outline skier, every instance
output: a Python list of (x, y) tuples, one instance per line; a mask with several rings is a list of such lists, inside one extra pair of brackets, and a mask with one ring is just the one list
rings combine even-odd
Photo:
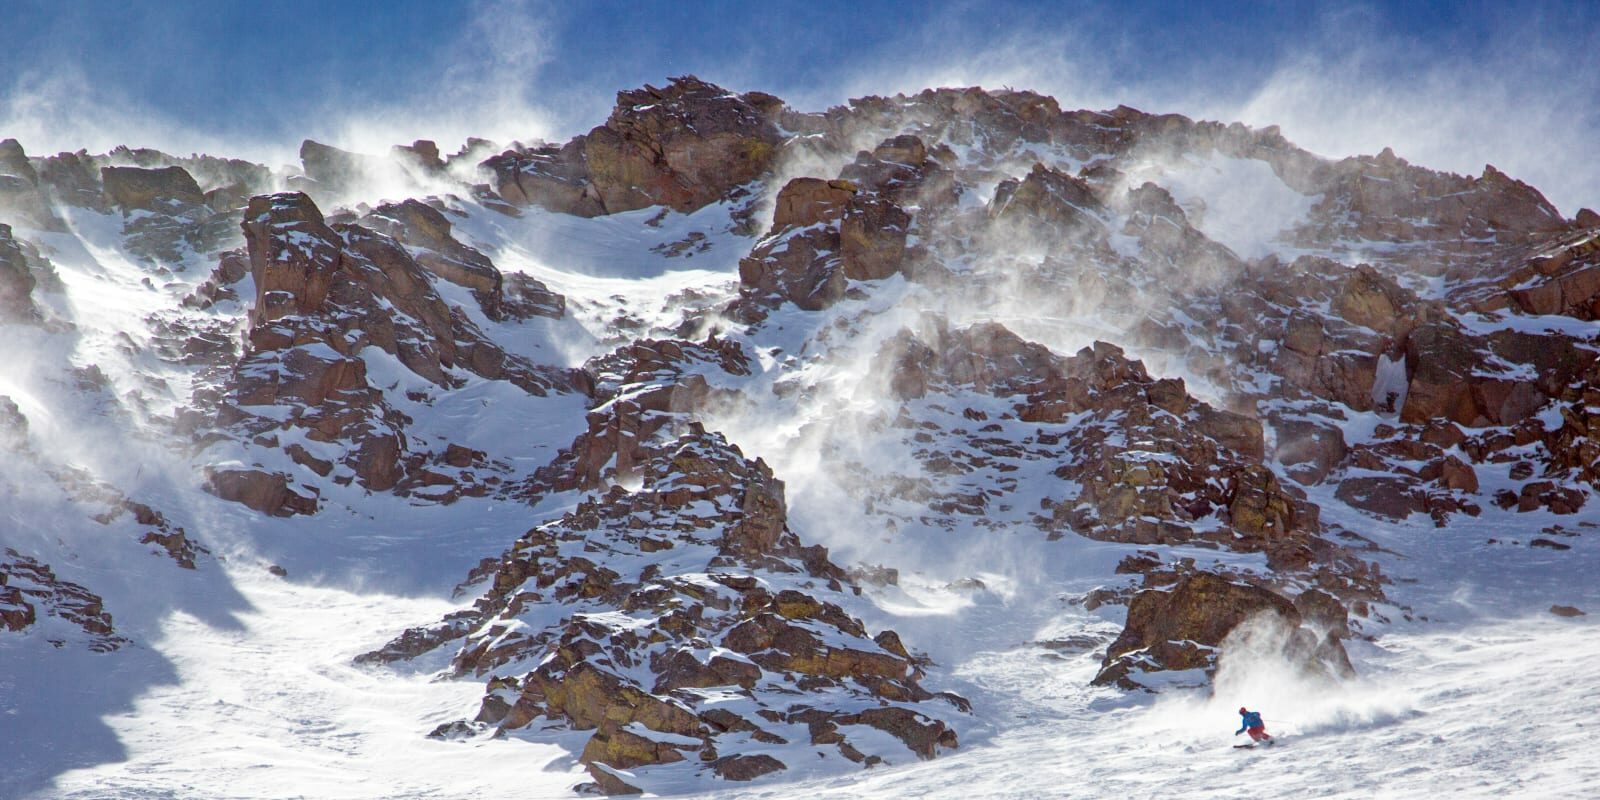
[(1250, 711), (1246, 708), (1240, 707), (1239, 712), (1242, 718), (1241, 728), (1235, 732), (1236, 737), (1239, 733), (1248, 732), (1252, 740), (1256, 742), (1264, 742), (1270, 744), (1274, 739), (1266, 733), (1263, 721), (1259, 713)]

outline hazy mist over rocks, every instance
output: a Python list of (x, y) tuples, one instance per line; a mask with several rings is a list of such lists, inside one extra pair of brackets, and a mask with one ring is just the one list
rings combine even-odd
[[(294, 2), (247, 7), (11, 4), (5, 27), (26, 33), (0, 55), (0, 745), (0, 796), (19, 798), (521, 796), (1155, 796), (1228, 794), (1586, 796), (1600, 791), (1589, 744), (1600, 597), (1600, 218), (1595, 167), (1596, 43), (1581, 6), (1256, 8), (943, 3), (913, 11), (855, 4), (764, 6), (504, 1), (385, 9)], [(1232, 737), (1241, 706), (1261, 712), (1274, 742)]]
[(1571, 155), (1593, 148), (1600, 66), (1581, 2), (1449, 7), (1357, 4), (1338, 9), (1294, 3), (1259, 9), (1209, 10), (1161, 2), (1111, 10), (1096, 4), (940, 3), (909, 14), (847, 2), (794, 8), (602, 2), (573, 6), (524, 0), (483, 0), (444, 8), (402, 2), (383, 15), (301, 1), (221, 11), (182, 3), (149, 7), (93, 2), (67, 8), (24, 0), (10, 6), (15, 29), (30, 31), (1, 57), (0, 120), (9, 134), (40, 152), (130, 144), (186, 154), (226, 141), (230, 153), (272, 163), (290, 162), (299, 139), (308, 137), (365, 152), (424, 137), (454, 149), (470, 135), (497, 140), (568, 137), (600, 122), (609, 111), (608, 93), (672, 74), (693, 73), (733, 89), (771, 91), (799, 108), (821, 109), (853, 97), (946, 85), (1029, 88), (1056, 96), (1065, 107), (1108, 108), (1120, 104), (1261, 126), (1279, 124), (1292, 142), (1334, 158), (1392, 147), (1404, 157), (1457, 172), (1476, 172), (1486, 161), (1539, 186), (1565, 211), (1598, 204), (1594, 166)]

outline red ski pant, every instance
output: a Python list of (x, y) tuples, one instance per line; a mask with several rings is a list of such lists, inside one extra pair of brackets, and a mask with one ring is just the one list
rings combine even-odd
[(1246, 730), (1253, 741), (1265, 741), (1271, 738), (1265, 731), (1264, 726), (1256, 726)]

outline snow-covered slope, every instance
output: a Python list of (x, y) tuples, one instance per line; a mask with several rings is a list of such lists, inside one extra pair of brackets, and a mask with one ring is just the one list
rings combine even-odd
[[(570, 796), (574, 790), (699, 796), (1152, 797), (1229, 794), (1583, 796), (1600, 791), (1592, 758), (1600, 557), (1600, 271), (1592, 212), (1566, 221), (1533, 189), (1489, 168), (1477, 178), (1436, 173), (1384, 154), (1326, 162), (1265, 131), (1134, 111), (1065, 111), (1034, 93), (943, 89), (804, 114), (771, 97), (686, 80), (623, 93), (609, 122), (567, 145), (475, 145), (447, 158), (425, 142), (366, 157), (307, 142), (300, 171), (131, 150), (39, 158), (0, 142), (0, 753), (0, 796), (93, 798)], [(1232, 749), (1239, 705), (1264, 711), (1274, 748)]]

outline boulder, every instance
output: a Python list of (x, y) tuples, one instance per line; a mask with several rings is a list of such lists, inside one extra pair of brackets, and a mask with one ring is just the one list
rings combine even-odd
[(1137, 593), (1129, 605), (1126, 625), (1119, 638), (1108, 647), (1101, 671), (1092, 682), (1097, 685), (1117, 684), (1129, 688), (1138, 687), (1137, 671), (1213, 669), (1218, 652), (1231, 632), (1246, 622), (1258, 618), (1268, 620), (1269, 627), (1283, 632), (1277, 638), (1284, 650), (1284, 655), (1315, 671), (1326, 660), (1348, 667), (1348, 659), (1337, 639), (1298, 632), (1302, 616), (1292, 602), (1266, 589), (1205, 572), (1184, 574), (1170, 590), (1147, 590)]
[(188, 171), (178, 166), (149, 169), (134, 167), (111, 166), (100, 169), (101, 179), (107, 201), (125, 211), (145, 210), (169, 213), (187, 207), (206, 204), (206, 197)]
[(776, 98), (761, 94), (737, 95), (691, 76), (673, 78), (666, 88), (647, 87), (618, 93), (616, 107), (605, 124), (592, 130), (586, 137), (584, 158), (589, 177), (607, 214), (662, 204), (682, 212), (693, 211), (723, 197), (730, 190), (765, 173), (775, 156), (783, 136), (768, 115)]
[(1285, 417), (1273, 421), (1276, 443), (1275, 457), (1284, 465), (1289, 476), (1303, 485), (1312, 485), (1322, 482), (1343, 460), (1349, 451), (1340, 429), (1313, 420)]
[(804, 177), (791, 180), (780, 190), (775, 201), (772, 229), (778, 231), (790, 228), (802, 228), (821, 223), (837, 221), (844, 215), (846, 207), (857, 192), (856, 186), (848, 181)]
[(727, 780), (745, 782), (775, 772), (786, 769), (787, 765), (773, 757), (763, 754), (746, 756), (730, 756), (717, 759), (711, 762), (711, 768), (716, 775)]
[(206, 491), (222, 499), (240, 503), (257, 511), (273, 516), (287, 516), (316, 513), (318, 500), (313, 496), (306, 496), (290, 488), (288, 477), (282, 474), (256, 469), (208, 469), (204, 486)]

